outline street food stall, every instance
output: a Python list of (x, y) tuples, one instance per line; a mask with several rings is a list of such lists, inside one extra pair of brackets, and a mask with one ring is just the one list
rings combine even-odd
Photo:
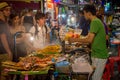
[[(25, 80), (29, 80), (29, 75), (39, 75), (48, 74), (49, 72), (49, 70), (51, 70), (53, 71), (50, 76), (54, 76), (53, 80), (54, 78), (55, 80), (58, 76), (63, 77), (60, 75), (66, 75), (69, 80), (71, 80), (73, 76), (74, 75), (78, 75), (82, 74), (84, 75), (88, 75), (88, 78), (90, 78), (90, 76), (93, 71), (93, 70), (90, 64), (90, 57), (89, 55), (90, 51), (89, 44), (87, 43), (69, 43), (69, 38), (74, 38), (78, 39), (81, 38), (85, 38), (85, 37), (80, 35), (82, 31), (81, 29), (77, 29), (77, 16), (75, 12), (76, 8), (77, 5), (71, 5), (73, 6), (68, 5), (66, 5), (70, 7), (68, 7), (70, 10), (68, 10), (68, 17), (62, 14), (64, 13), (65, 10), (62, 7), (61, 9), (63, 12), (63, 13), (61, 12), (62, 19), (65, 19), (64, 17), (67, 17), (67, 20), (65, 20), (65, 23), (64, 22), (64, 20), (62, 20), (63, 23), (58, 23), (62, 25), (61, 26), (59, 33), (59, 36), (60, 42), (55, 44), (49, 44), (45, 47), (36, 51), (30, 53), (26, 56), (25, 57), (21, 57), (18, 62), (14, 62), (6, 61), (8, 62), (3, 62), (2, 65), (7, 73), (7, 74), (12, 75), (21, 75), (25, 76), (24, 79)], [(63, 4), (62, 4), (60, 4), (65, 6), (67, 6)], [(74, 10), (71, 10), (72, 8)], [(15, 50), (16, 52), (16, 47)], [(59, 15), (58, 17), (60, 17)], [(71, 27), (72, 25), (72, 29)], [(16, 38), (15, 39), (16, 41)]]
[[(90, 76), (93, 71), (93, 70), (90, 64), (89, 64), (90, 59), (89, 55), (90, 51), (89, 46), (87, 43), (81, 44), (83, 43), (77, 43), (69, 44), (68, 42), (68, 38), (70, 37), (77, 38), (81, 38), (80, 35), (77, 35), (77, 37), (75, 37), (77, 33), (74, 32), (74, 30), (69, 30), (73, 32), (74, 36), (69, 36), (69, 31), (67, 34), (66, 32), (63, 39), (61, 36), (61, 43), (59, 44), (53, 44), (49, 45), (42, 49), (32, 52), (26, 56), (19, 59), (19, 62), (14, 62), (6, 61), (8, 62), (3, 62), (2, 65), (4, 68), (5, 72), (6, 72), (10, 75), (21, 75), (25, 76), (24, 79), (25, 80), (29, 80), (29, 75), (39, 75), (48, 74), (49, 70), (50, 70), (54, 71), (48, 76), (54, 76), (54, 80), (55, 79), (59, 76), (63, 75), (67, 75), (67, 77), (71, 80), (74, 74), (75, 75), (85, 74), (88, 75), (90, 78)], [(56, 74), (59, 73), (59, 75)], [(64, 44), (62, 43), (65, 42)]]

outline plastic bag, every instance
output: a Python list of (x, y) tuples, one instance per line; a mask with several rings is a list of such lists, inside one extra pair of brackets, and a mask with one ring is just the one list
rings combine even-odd
[(73, 72), (80, 73), (78, 72), (83, 73), (92, 73), (93, 71), (92, 66), (89, 64), (90, 63), (83, 58), (81, 57), (79, 58), (77, 58), (72, 65), (72, 68)]

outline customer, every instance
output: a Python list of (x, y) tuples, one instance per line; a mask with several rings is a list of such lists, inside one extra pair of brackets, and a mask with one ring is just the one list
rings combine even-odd
[(79, 17), (80, 15), (79, 23), (79, 27), (78, 28), (82, 29), (82, 31), (81, 35), (84, 36), (88, 35), (89, 28), (90, 24), (89, 26), (89, 20), (86, 20), (84, 14), (82, 10), (80, 11), (79, 12)]
[(2, 11), (6, 22), (8, 23), (9, 19), (9, 15), (11, 14), (11, 8), (6, 2), (2, 2), (1, 4), (0, 2), (1, 6), (0, 4), (1, 10)]
[(5, 80), (3, 77), (3, 70), (1, 64), (2, 62), (8, 60), (12, 60), (12, 54), (13, 42), (12, 38), (10, 34), (9, 28), (7, 22), (7, 20), (5, 20), (9, 17), (10, 13), (10, 8), (11, 8), (6, 2), (2, 2), (1, 4), (0, 2), (0, 80)]
[(21, 23), (25, 28), (26, 32), (29, 32), (30, 28), (32, 27), (36, 24), (35, 19), (33, 14), (33, 10), (32, 9), (28, 9), (27, 8), (26, 13), (23, 17), (22, 15), (21, 22)]
[(86, 37), (87, 38), (81, 39), (69, 39), (70, 42), (75, 42), (73, 41), (78, 42), (86, 43), (86, 42), (91, 44), (91, 49), (92, 51), (91, 50), (92, 63), (94, 67), (95, 65), (95, 71), (92, 76), (92, 80), (101, 80), (105, 65), (108, 57), (108, 53), (106, 45), (106, 35), (103, 23), (102, 24), (101, 20), (96, 17), (96, 10), (95, 6), (91, 5), (85, 5), (84, 9), (83, 7), (84, 15), (86, 19), (91, 21), (90, 26), (90, 31)]
[(30, 33), (33, 33), (34, 36), (33, 47), (40, 49), (45, 47), (46, 45), (50, 43), (50, 34), (49, 36), (50, 32), (49, 26), (48, 28), (45, 24), (45, 19), (46, 21), (45, 16), (45, 14), (43, 13), (39, 13), (35, 15), (36, 23), (37, 23), (36, 26), (35, 26), (30, 29)]
[(51, 18), (52, 20), (51, 13), (50, 12), (46, 12), (45, 16), (46, 14), (46, 23), (51, 29)]
[(100, 14), (97, 15), (97, 16), (102, 22), (103, 23), (106, 35), (106, 42), (107, 48), (109, 45), (109, 40), (108, 31), (108, 27), (106, 23), (104, 21), (104, 15)]
[(15, 13), (10, 15), (10, 21), (12, 22), (9, 22), (10, 27), (10, 31), (13, 38), (17, 37), (16, 38), (15, 41), (14, 45), (15, 43), (15, 48), (16, 52), (15, 50), (15, 55), (13, 55), (14, 59), (13, 57), (14, 61), (18, 62), (19, 61), (19, 57), (23, 57), (27, 55), (27, 52), (25, 43), (24, 38), (25, 34), (23, 33), (19, 33), (15, 36), (16, 33), (19, 32), (25, 32), (25, 28), (21, 25), (20, 24), (20, 18), (19, 14)]

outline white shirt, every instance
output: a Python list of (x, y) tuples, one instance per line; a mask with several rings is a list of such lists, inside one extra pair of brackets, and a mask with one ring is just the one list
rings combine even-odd
[[(38, 35), (35, 35), (35, 27), (33, 27), (30, 29), (30, 33), (33, 33), (34, 37), (33, 43), (33, 47), (37, 48), (41, 48), (39, 49), (43, 48), (48, 44), (47, 41), (46, 34), (47, 36), (46, 31), (46, 30), (44, 26), (42, 27), (41, 28), (38, 24), (37, 27), (37, 28), (39, 32), (38, 31)], [(50, 31), (50, 30), (47, 26), (47, 33), (51, 32)]]

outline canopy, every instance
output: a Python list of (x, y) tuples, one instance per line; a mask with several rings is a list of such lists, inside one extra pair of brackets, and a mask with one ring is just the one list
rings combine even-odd
[(3, 0), (6, 1), (22, 1), (30, 3), (32, 1), (36, 1), (34, 2), (40, 1), (42, 0)]

